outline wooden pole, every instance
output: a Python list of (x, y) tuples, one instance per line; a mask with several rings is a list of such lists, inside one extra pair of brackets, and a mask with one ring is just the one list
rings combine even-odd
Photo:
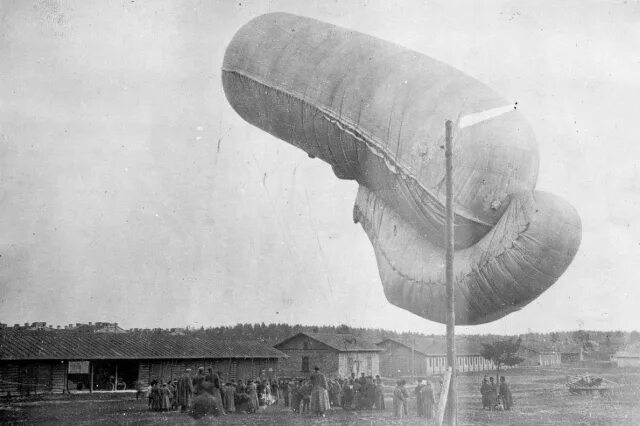
[(115, 369), (115, 373), (114, 388), (113, 390), (114, 392), (117, 391), (118, 377), (118, 366), (116, 362)]
[(412, 376), (415, 381), (415, 337), (413, 337), (412, 340), (412, 367), (411, 372), (412, 370)]
[(453, 193), (452, 171), (453, 167), (452, 160), (452, 120), (447, 120), (445, 124), (446, 135), (445, 146), (446, 172), (445, 180), (446, 194), (446, 224), (445, 233), (446, 255), (446, 285), (447, 307), (447, 322), (446, 326), (447, 344), (447, 357), (448, 367), (451, 368), (451, 376), (448, 399), (448, 425), (455, 426), (457, 422), (456, 369), (455, 330), (455, 308), (453, 266), (454, 240), (454, 226)]
[(90, 362), (90, 393), (94, 392), (93, 391), (94, 381), (94, 369), (93, 362)]
[(451, 377), (452, 369), (447, 367), (442, 385), (440, 396), (438, 403), (436, 415), (436, 426), (443, 426), (445, 411), (448, 407), (447, 403), (450, 387), (451, 381)]

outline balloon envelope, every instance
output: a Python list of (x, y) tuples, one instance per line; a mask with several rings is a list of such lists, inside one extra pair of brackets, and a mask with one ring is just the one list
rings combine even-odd
[(369, 36), (307, 18), (281, 13), (259, 16), (240, 29), (227, 48), (222, 70), (223, 86), (229, 103), (246, 121), (330, 164), (338, 178), (356, 180), (360, 185), (354, 209), (354, 220), (362, 225), (374, 247), (385, 295), (391, 303), (431, 320), (445, 323), (444, 256), (445, 201), (444, 188), (444, 123), (449, 118), (456, 122), (454, 145), (454, 190), (456, 323), (475, 324), (495, 320), (529, 303), (555, 282), (572, 261), (581, 240), (580, 218), (571, 205), (555, 196), (535, 191), (538, 169), (538, 152), (533, 132), (521, 113), (484, 84), (445, 64), (427, 56)]

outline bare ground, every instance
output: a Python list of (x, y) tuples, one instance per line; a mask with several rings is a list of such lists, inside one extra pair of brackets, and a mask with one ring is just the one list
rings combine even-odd
[[(588, 368), (562, 366), (555, 368), (513, 369), (505, 373), (511, 384), (515, 406), (511, 412), (491, 412), (482, 410), (479, 392), (479, 383), (484, 373), (459, 376), (459, 425), (629, 425), (640, 424), (640, 370), (589, 367), (588, 371), (593, 375), (600, 375), (621, 385), (606, 395), (571, 395), (565, 386), (566, 376), (584, 373)], [(387, 399), (387, 410), (383, 412), (363, 412), (345, 411), (339, 408), (328, 411), (325, 418), (295, 414), (279, 406), (268, 407), (255, 414), (234, 414), (221, 417), (195, 420), (186, 414), (176, 412), (164, 413), (148, 412), (144, 400), (136, 401), (133, 395), (94, 394), (93, 396), (81, 395), (50, 397), (46, 399), (3, 402), (0, 406), (0, 423), (5, 424), (88, 424), (153, 425), (157, 424), (194, 425), (216, 424), (227, 425), (423, 425), (425, 420), (415, 417), (415, 402), (411, 400), (409, 418), (402, 420), (393, 419), (391, 400)]]

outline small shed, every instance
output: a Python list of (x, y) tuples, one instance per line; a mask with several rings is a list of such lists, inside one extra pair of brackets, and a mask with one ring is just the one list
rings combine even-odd
[(518, 355), (525, 359), (521, 364), (523, 366), (547, 366), (560, 365), (562, 361), (562, 357), (560, 352), (539, 346), (535, 347), (529, 344), (525, 345), (521, 345)]
[(622, 350), (617, 352), (611, 356), (611, 361), (615, 362), (618, 367), (640, 367), (640, 342), (639, 342), (625, 346)]

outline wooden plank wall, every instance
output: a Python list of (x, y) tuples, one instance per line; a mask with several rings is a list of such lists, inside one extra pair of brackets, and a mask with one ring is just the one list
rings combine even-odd
[(6, 362), (0, 363), (0, 395), (5, 396), (9, 394), (14, 396), (21, 395), (28, 395), (44, 393), (63, 393), (65, 390), (65, 381), (67, 364), (60, 361), (37, 361), (35, 362)]

